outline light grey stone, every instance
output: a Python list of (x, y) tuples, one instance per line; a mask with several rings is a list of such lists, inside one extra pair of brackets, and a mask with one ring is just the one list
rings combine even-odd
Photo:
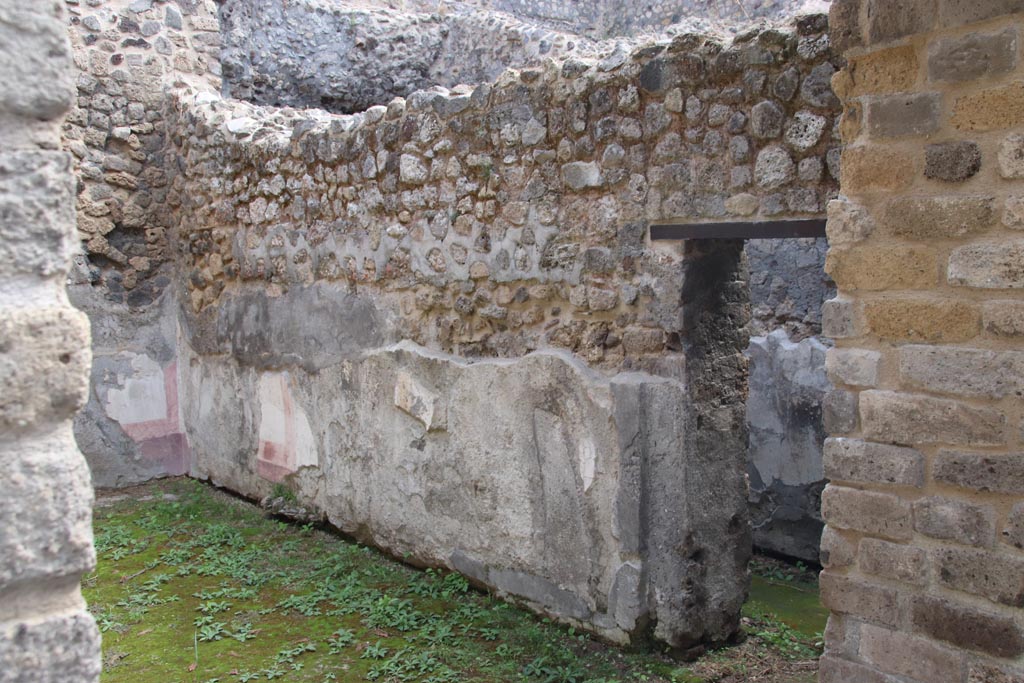
[(765, 189), (773, 189), (781, 187), (792, 182), (796, 175), (796, 166), (788, 151), (780, 146), (770, 146), (761, 150), (757, 157), (754, 170), (754, 176), (758, 185)]
[(600, 168), (596, 163), (588, 162), (572, 162), (562, 166), (562, 176), (564, 181), (569, 188), (579, 191), (589, 188), (600, 187), (603, 183), (602, 173)]
[(1015, 289), (1024, 288), (1024, 239), (1000, 242), (974, 243), (955, 248), (950, 255), (947, 278), (950, 284), (983, 289)]

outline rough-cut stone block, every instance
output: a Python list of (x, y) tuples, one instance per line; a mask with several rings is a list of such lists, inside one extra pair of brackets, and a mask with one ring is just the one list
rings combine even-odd
[(841, 290), (848, 291), (864, 290), (873, 291), (900, 289), (930, 289), (938, 283), (939, 269), (937, 253), (931, 247), (898, 245), (862, 246), (855, 245), (850, 247), (831, 247), (827, 255), (825, 269)]
[(937, 10), (934, 0), (902, 0), (898, 3), (887, 0), (867, 0), (867, 32), (869, 43), (880, 43), (928, 31), (932, 28), (937, 18)]
[(939, 26), (945, 28), (959, 27), (968, 24), (985, 20), (1012, 13), (1024, 11), (1024, 1), (1020, 0), (939, 0)]
[(1019, 666), (1015, 667), (1011, 665), (1008, 667), (998, 666), (991, 662), (974, 661), (969, 664), (967, 683), (1024, 683), (1024, 667)]
[(998, 454), (960, 452), (947, 450), (939, 453), (933, 465), (933, 477), (937, 481), (969, 489), (999, 493), (1024, 494), (1024, 453)]
[(399, 175), (401, 182), (414, 185), (422, 185), (429, 179), (429, 171), (422, 161), (414, 155), (408, 154), (404, 154), (400, 156), (399, 165)]
[(100, 634), (91, 615), (84, 612), (52, 616), (39, 620), (14, 621), (0, 624), (0, 683), (85, 683), (98, 681), (101, 669), (100, 650)]
[(986, 33), (974, 32), (961, 37), (937, 40), (929, 48), (928, 67), (929, 78), (933, 81), (970, 81), (1009, 72), (1015, 67), (1017, 60), (1017, 30), (1007, 29), (997, 33)]
[(822, 411), (823, 423), (827, 433), (838, 434), (849, 433), (855, 431), (858, 425), (857, 402), (857, 397), (855, 393), (833, 388), (825, 396), (822, 403)]
[(827, 236), (830, 247), (835, 247), (857, 243), (867, 238), (874, 232), (876, 225), (874, 220), (865, 208), (848, 200), (842, 199), (830, 200), (827, 206), (828, 219), (827, 226)]
[(930, 683), (961, 683), (964, 658), (963, 653), (937, 644), (924, 638), (866, 624), (861, 628), (859, 652), (865, 661), (883, 671)]
[(71, 172), (70, 155), (64, 152), (44, 151), (0, 152), (0, 278), (12, 277), (17, 274), (34, 274), (40, 276), (51, 276), (67, 271), (75, 241), (74, 182)]
[(38, 422), (67, 419), (84, 404), (88, 387), (88, 370), (91, 360), (89, 322), (85, 315), (74, 309), (56, 308), (0, 310), (0, 430), (22, 429)]
[(837, 384), (845, 384), (862, 387), (875, 387), (878, 381), (878, 372), (881, 356), (879, 352), (860, 349), (830, 348), (826, 356), (826, 368), (830, 380)]
[(900, 94), (870, 99), (867, 108), (867, 126), (869, 134), (875, 138), (888, 138), (925, 135), (932, 133), (938, 129), (942, 106), (941, 96), (936, 93), (916, 93), (912, 94)]
[(999, 242), (978, 243), (962, 246), (954, 249), (950, 256), (947, 276), (950, 284), (985, 289), (1015, 289), (1024, 288), (1024, 240), (1004, 240)]
[(949, 588), (984, 597), (994, 602), (1017, 608), (1024, 607), (1024, 558), (990, 551), (948, 547), (941, 549), (935, 553), (937, 572), (941, 583)]
[(1007, 179), (1013, 179), (1024, 178), (1024, 134), (1014, 133), (1009, 135), (1000, 143), (997, 158), (1001, 176)]
[(758, 155), (755, 163), (754, 176), (758, 185), (765, 189), (776, 189), (789, 183), (796, 177), (796, 166), (789, 152), (781, 146), (770, 146), (763, 149)]
[(839, 339), (855, 337), (860, 335), (860, 329), (858, 324), (855, 304), (853, 300), (845, 298), (838, 297), (824, 302), (822, 309), (822, 332), (824, 336)]
[(972, 406), (957, 401), (889, 391), (869, 390), (860, 393), (860, 403), (862, 427), (866, 437), (878, 441), (906, 445), (938, 443), (976, 445), (999, 445), (1005, 442), (1006, 417), (998, 410)]
[(829, 13), (829, 32), (830, 42), (834, 50), (841, 54), (852, 48), (862, 46), (864, 41), (862, 27), (860, 19), (860, 0), (835, 0), (831, 5)]
[(958, 647), (976, 650), (999, 657), (1017, 657), (1024, 653), (1024, 634), (1019, 626), (1011, 618), (939, 597), (920, 595), (912, 600), (910, 620), (915, 629), (919, 632)]
[(917, 532), (933, 538), (952, 541), (972, 546), (987, 547), (994, 543), (995, 531), (995, 513), (992, 507), (949, 498), (935, 496), (916, 500), (913, 505), (914, 527)]
[(970, 302), (948, 299), (927, 299), (889, 298), (867, 301), (863, 308), (865, 321), (869, 330), (882, 339), (915, 342), (957, 342), (970, 340), (980, 332), (980, 311)]
[(5, 46), (4, 54), (0, 61), (0, 83), (4, 83), (3, 96), (0, 100), (0, 111), (32, 121), (57, 119), (73, 104), (76, 91), (71, 68), (72, 58), (62, 10), (63, 3), (12, 3), (0, 8), (0, 43)]
[(750, 131), (752, 136), (759, 139), (774, 139), (781, 135), (786, 117), (785, 111), (775, 102), (768, 100), (757, 103), (750, 111)]
[(921, 548), (865, 537), (860, 543), (858, 556), (860, 569), (864, 572), (892, 580), (923, 586), (927, 581), (927, 553)]
[(564, 165), (562, 168), (562, 174), (565, 184), (570, 188), (577, 191), (601, 186), (603, 182), (601, 170), (597, 164), (590, 162), (573, 162)]
[(819, 661), (819, 683), (896, 683), (897, 679), (886, 675), (878, 670), (861, 663), (846, 660), (830, 655), (825, 655)]
[(832, 611), (850, 615), (863, 620), (890, 626), (895, 626), (899, 618), (897, 599), (897, 591), (888, 587), (840, 576), (826, 570), (820, 574), (819, 583), (822, 604)]
[(917, 77), (918, 63), (915, 48), (909, 44), (888, 49), (874, 51), (851, 60), (848, 70), (852, 79), (847, 97), (858, 97), (864, 95), (880, 95), (904, 92), (913, 88)]
[(823, 567), (834, 568), (840, 568), (852, 565), (856, 558), (857, 552), (856, 543), (845, 537), (843, 532), (827, 525), (823, 531), (819, 557)]
[(1007, 351), (1003, 352), (958, 347), (911, 345), (901, 347), (899, 355), (901, 376), (908, 386), (949, 394), (997, 399), (1009, 396), (1024, 396), (1024, 352)]
[(943, 197), (899, 197), (888, 202), (884, 210), (882, 221), (889, 233), (897, 236), (924, 239), (947, 237), (960, 237), (985, 231), (992, 227), (997, 219), (994, 200), (990, 197), (947, 196)]
[(932, 144), (926, 147), (925, 164), (925, 169), (924, 173), (927, 178), (949, 182), (961, 182), (975, 176), (981, 168), (982, 158), (980, 149), (976, 143), (971, 141), (961, 141)]
[(1015, 504), (1008, 516), (1006, 524), (1002, 532), (1002, 537), (1004, 542), (1018, 549), (1024, 550), (1024, 502)]
[(79, 574), (91, 570), (96, 562), (92, 545), (91, 508), (93, 497), (88, 468), (75, 443), (70, 423), (43, 437), (25, 437), (0, 447), (5, 474), (0, 480), (0, 586), (13, 582)]
[(955, 103), (951, 119), (951, 124), (959, 130), (978, 131), (996, 130), (1015, 127), (1024, 123), (1024, 83), (1017, 82), (1012, 84), (958, 97)]
[(1008, 300), (988, 301), (982, 305), (983, 324), (986, 331), (996, 336), (1011, 338), (1024, 337), (1024, 301)]
[(1004, 208), (1002, 223), (1005, 227), (1015, 230), (1024, 230), (1024, 197), (1016, 196), (1006, 197)]
[(907, 540), (912, 536), (911, 511), (910, 504), (895, 495), (828, 485), (822, 495), (822, 515), (828, 525), (862, 532), (894, 540)]
[(924, 456), (918, 450), (845, 438), (828, 438), (825, 443), (823, 456), (825, 476), (834, 480), (919, 487), (924, 484)]
[(913, 159), (901, 151), (878, 145), (845, 147), (841, 154), (841, 184), (846, 194), (853, 194), (874, 190), (901, 190), (910, 186), (914, 179), (916, 171)]

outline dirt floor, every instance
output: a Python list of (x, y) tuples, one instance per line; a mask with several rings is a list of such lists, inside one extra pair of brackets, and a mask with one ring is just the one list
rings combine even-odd
[(745, 642), (708, 654), (697, 662), (682, 663), (656, 652), (624, 652), (474, 590), (457, 574), (417, 570), (329, 531), (273, 519), (258, 507), (198, 482), (177, 478), (127, 490), (99, 494), (95, 521), (98, 570), (85, 578), (83, 590), (103, 633), (104, 683), (220, 683), (274, 680), (301, 682), (366, 681), (430, 683), (512, 681), (544, 683), (605, 683), (613, 681), (813, 683), (826, 611), (819, 604), (813, 571), (760, 558), (755, 563), (750, 599), (744, 610)]

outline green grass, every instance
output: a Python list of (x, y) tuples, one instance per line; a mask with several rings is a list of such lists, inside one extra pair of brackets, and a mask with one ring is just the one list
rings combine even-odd
[[(416, 570), (336, 535), (267, 518), (258, 508), (197, 482), (180, 478), (146, 486), (139, 495), (150, 500), (122, 500), (96, 510), (97, 571), (86, 577), (82, 588), (103, 633), (104, 660), (103, 683), (220, 683), (275, 680), (291, 682), (365, 681), (433, 683), (517, 681), (543, 683), (592, 683), (634, 681), (697, 683), (725, 679), (705, 676), (700, 665), (682, 665), (658, 653), (625, 653), (473, 590), (459, 574)], [(720, 651), (708, 659), (718, 668), (749, 658), (791, 661), (816, 657), (812, 639), (772, 617), (762, 595), (744, 615), (751, 636), (743, 647)]]

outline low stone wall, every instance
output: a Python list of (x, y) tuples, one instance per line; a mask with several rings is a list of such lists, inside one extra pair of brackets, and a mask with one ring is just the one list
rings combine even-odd
[(74, 100), (71, 53), (64, 27), (65, 16), (59, 3), (25, 3), (18, 0), (0, 0), (0, 149), (0, 460), (4, 467), (0, 489), (0, 680), (46, 683), (99, 681), (101, 636), (79, 593), (82, 575), (95, 567), (91, 523), (92, 491), (85, 459), (75, 446), (70, 419), (85, 400), (90, 359), (88, 320), (69, 305), (63, 286), (75, 242), (74, 179), (70, 154), (60, 150), (59, 125)]
[(1021, 238), (1024, 136), (1020, 3), (1008, 2), (871, 3), (843, 0), (833, 7), (833, 37), (847, 53), (849, 65), (833, 82), (845, 101), (842, 188), (845, 198), (830, 206), (828, 268), (841, 293), (825, 307), (825, 332), (837, 340), (826, 361), (838, 389), (828, 403), (833, 409), (825, 452), (825, 472), (831, 481), (824, 494), (822, 601), (832, 610), (821, 667), (822, 683), (846, 681), (1014, 681), (1024, 679), (1024, 622), (1022, 618), (1024, 452), (1021, 339), (1024, 334), (1024, 242)]

